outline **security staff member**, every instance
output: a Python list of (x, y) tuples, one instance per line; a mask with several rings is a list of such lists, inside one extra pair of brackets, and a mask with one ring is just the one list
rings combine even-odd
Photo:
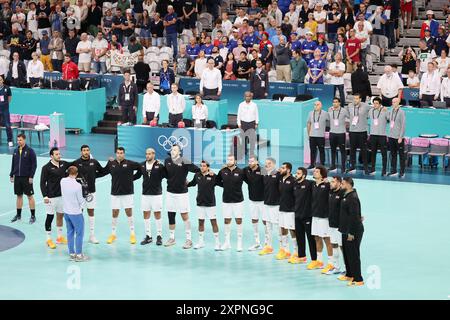
[(250, 216), (251, 216), (255, 242), (254, 245), (249, 248), (249, 251), (254, 251), (261, 248), (258, 227), (259, 221), (259, 217), (263, 218), (263, 223), (265, 227), (265, 239), (264, 246), (267, 246), (267, 229), (266, 222), (267, 218), (264, 214), (264, 175), (259, 165), (258, 160), (256, 156), (250, 156), (248, 166), (243, 169), (245, 177), (244, 181), (247, 183), (248, 187), (249, 202), (249, 206)]
[(20, 221), (21, 217), (23, 202), (23, 193), (27, 196), (31, 213), (29, 223), (32, 224), (36, 221), (35, 214), (35, 203), (33, 185), (33, 180), (37, 166), (37, 159), (34, 150), (26, 144), (26, 136), (21, 132), (17, 137), (18, 146), (14, 151), (12, 158), (10, 176), (10, 180), (14, 185), (14, 192), (17, 197), (16, 206), (17, 213), (11, 221), (12, 222)]
[(370, 132), (371, 165), (371, 169), (370, 174), (374, 176), (375, 172), (377, 150), (381, 150), (382, 160), (382, 176), (386, 176), (387, 158), (387, 148), (386, 129), (387, 123), (389, 120), (389, 113), (386, 107), (381, 106), (381, 102), (382, 102), (380, 98), (377, 97), (373, 99), (373, 106), (369, 112), (369, 117), (371, 121)]
[(276, 159), (270, 157), (265, 160), (264, 175), (263, 179), (264, 185), (264, 205), (263, 220), (266, 220), (267, 236), (267, 244), (259, 253), (259, 255), (265, 255), (273, 253), (272, 240), (272, 231), (274, 227), (277, 231), (278, 229), (280, 245), (281, 248), (281, 230), (278, 226), (279, 222), (279, 200), (280, 196), (279, 191), (279, 186), (280, 174), (276, 168)]
[(134, 206), (133, 196), (134, 194), (134, 183), (133, 185), (134, 172), (140, 169), (139, 163), (126, 159), (125, 158), (125, 149), (122, 147), (116, 147), (116, 159), (110, 160), (103, 169), (105, 174), (111, 174), (111, 198), (112, 220), (112, 231), (107, 241), (108, 244), (112, 244), (117, 238), (116, 234), (117, 228), (117, 221), (120, 209), (125, 209), (125, 212), (128, 218), (128, 222), (130, 231), (130, 243), (135, 244), (136, 240), (132, 210)]
[(183, 120), (183, 113), (185, 110), (186, 104), (185, 106), (185, 101), (184, 97), (180, 94), (178, 92), (178, 85), (174, 83), (171, 86), (172, 93), (168, 95), (167, 100), (168, 109), (169, 113), (169, 125), (172, 127), (177, 127), (179, 122)]
[(51, 159), (47, 164), (42, 167), (41, 174), (40, 187), (43, 198), (47, 216), (46, 215), (45, 227), (47, 238), (47, 246), (52, 249), (57, 248), (51, 238), (51, 225), (55, 214), (57, 215), (57, 219), (56, 223), (57, 227), (57, 235), (56, 244), (67, 244), (67, 240), (63, 236), (63, 218), (64, 216), (60, 182), (66, 175), (66, 171), (69, 166), (69, 163), (61, 160), (61, 155), (58, 148), (54, 147), (49, 152)]
[(309, 113), (307, 123), (307, 130), (309, 138), (310, 150), (310, 165), (308, 169), (314, 168), (316, 163), (317, 149), (319, 150), (320, 159), (320, 163), (323, 165), (325, 162), (325, 130), (329, 116), (328, 112), (322, 110), (322, 104), (320, 101), (316, 101), (314, 105), (314, 110)]
[(143, 210), (145, 231), (146, 236), (141, 243), (142, 246), (153, 242), (152, 237), (150, 220), (151, 212), (153, 211), (155, 218), (157, 229), (157, 236), (156, 245), (161, 246), (162, 244), (162, 226), (161, 213), (163, 205), (162, 188), (162, 181), (167, 175), (164, 165), (155, 158), (155, 150), (149, 147), (146, 151), (146, 160), (140, 164), (140, 167), (134, 176), (134, 180), (136, 180), (143, 176), (142, 186), (141, 209)]
[(346, 274), (339, 277), (338, 279), (342, 281), (348, 281), (348, 286), (360, 286), (364, 285), (363, 278), (361, 274), (360, 247), (364, 231), (363, 218), (361, 215), (361, 206), (359, 198), (354, 185), (353, 179), (350, 177), (345, 177), (343, 180), (342, 187), (345, 191), (341, 204), (340, 213), (339, 232), (342, 232), (342, 239), (344, 260), (346, 268)]
[(295, 205), (295, 228), (298, 247), (298, 259), (297, 259), (291, 263), (306, 263), (307, 260), (306, 255), (306, 239), (307, 237), (311, 261), (317, 261), (317, 255), (316, 242), (314, 236), (311, 235), (312, 217), (311, 205), (312, 201), (312, 193), (313, 181), (307, 179), (307, 169), (303, 167), (298, 167), (296, 174), (296, 179), (294, 187)]
[(207, 161), (203, 160), (200, 165), (200, 172), (195, 173), (193, 179), (188, 183), (188, 187), (193, 187), (198, 185), (197, 195), (196, 199), (199, 223), (199, 242), (194, 247), (194, 249), (200, 249), (205, 247), (204, 236), (204, 231), (205, 227), (204, 225), (206, 216), (210, 220), (215, 240), (215, 251), (221, 250), (220, 246), (219, 231), (216, 216), (216, 208), (215, 189), (217, 176), (214, 172), (210, 170), (210, 166)]
[(253, 93), (247, 90), (244, 94), (244, 101), (239, 104), (237, 116), (237, 122), (238, 126), (243, 132), (243, 139), (245, 146), (245, 154), (247, 150), (247, 139), (249, 140), (250, 148), (250, 156), (252, 156), (254, 152), (257, 138), (256, 133), (256, 129), (258, 128), (259, 118), (259, 114), (257, 104), (252, 101)]
[(250, 75), (250, 90), (253, 94), (253, 99), (266, 99), (268, 95), (269, 79), (267, 71), (263, 67), (263, 63), (260, 59), (256, 59), (256, 68)]
[(392, 102), (392, 108), (389, 113), (389, 148), (391, 156), (391, 171), (389, 176), (393, 176), (397, 175), (397, 154), (399, 155), (400, 165), (400, 178), (404, 177), (405, 171), (405, 153), (404, 136), (405, 132), (406, 122), (405, 112), (401, 109), (400, 102), (400, 98), (394, 98)]
[(330, 275), (341, 273), (340, 266), (339, 251), (342, 246), (342, 236), (338, 229), (339, 225), (340, 218), (340, 207), (342, 198), (345, 192), (341, 187), (342, 179), (340, 176), (334, 176), (330, 182), (330, 189), (328, 203), (329, 210), (329, 214), (330, 240), (332, 248), (332, 260), (331, 264), (334, 266), (325, 274)]
[(0, 76), (0, 115), (2, 119), (2, 124), (6, 129), (8, 144), (9, 147), (13, 147), (12, 136), (12, 131), (11, 127), (10, 118), (9, 103), (11, 102), (12, 96), (11, 90), (8, 85), (7, 87), (4, 83), (4, 80), (2, 76)]
[(95, 222), (94, 211), (96, 207), (96, 188), (95, 183), (97, 178), (105, 176), (107, 173), (104, 172), (103, 168), (97, 160), (92, 158), (90, 152), (90, 147), (87, 145), (82, 145), (80, 149), (81, 153), (81, 157), (69, 165), (77, 167), (78, 171), (78, 178), (84, 179), (87, 184), (87, 188), (90, 195), (86, 202), (86, 206), (88, 214), (89, 220), (89, 225), (90, 233), (89, 242), (93, 244), (98, 244), (99, 242), (95, 236)]
[(329, 108), (328, 112), (330, 119), (330, 133), (329, 140), (330, 138), (331, 156), (331, 166), (328, 171), (332, 171), (336, 170), (336, 166), (337, 148), (339, 148), (341, 157), (341, 172), (344, 173), (346, 168), (346, 163), (347, 157), (345, 145), (346, 139), (346, 119), (349, 118), (349, 113), (347, 109), (341, 107), (340, 99), (335, 97), (333, 100), (333, 106)]
[(356, 151), (359, 147), (364, 167), (365, 173), (368, 174), (367, 155), (367, 142), (368, 120), (368, 115), (370, 108), (367, 104), (362, 102), (360, 94), (356, 93), (352, 96), (354, 97), (354, 101), (347, 106), (350, 116), (350, 126), (349, 130), (350, 146), (350, 168), (346, 171), (349, 173), (354, 173), (356, 170)]
[(236, 158), (232, 155), (228, 155), (226, 166), (219, 171), (217, 178), (217, 185), (223, 188), (222, 200), (223, 204), (223, 212), (225, 228), (225, 241), (221, 248), (223, 251), (231, 248), (230, 240), (232, 216), (234, 216), (237, 226), (237, 251), (240, 252), (244, 249), (242, 248), (243, 228), (242, 224), (243, 210), (243, 203), (244, 199), (242, 191), (242, 187), (245, 177), (243, 170), (236, 166)]
[(185, 225), (186, 240), (183, 249), (190, 249), (192, 246), (191, 225), (189, 219), (190, 203), (186, 179), (189, 172), (196, 173), (200, 170), (197, 166), (191, 163), (181, 155), (181, 148), (179, 145), (175, 145), (171, 148), (170, 157), (166, 158), (164, 164), (167, 174), (167, 184), (166, 207), (168, 213), (170, 238), (165, 244), (165, 246), (171, 246), (175, 244), (175, 220), (176, 214), (178, 211), (181, 215)]
[[(289, 258), (288, 263), (295, 262), (298, 257), (298, 251), (295, 230), (295, 201), (294, 192), (295, 178), (291, 175), (292, 168), (292, 164), (288, 162), (285, 162), (280, 169), (281, 178), (279, 183), (280, 193), (280, 203), (279, 212), (280, 224), (282, 235), (282, 246), (275, 259), (281, 260)], [(289, 245), (288, 234), (289, 232), (291, 236), (293, 245), (293, 253), (291, 257)]]
[(131, 81), (130, 74), (130, 70), (124, 70), (124, 82), (120, 85), (119, 89), (118, 98), (118, 103), (121, 109), (122, 113), (122, 121), (126, 124), (130, 123), (135, 124), (136, 122), (136, 114), (138, 98), (138, 90), (136, 85)]

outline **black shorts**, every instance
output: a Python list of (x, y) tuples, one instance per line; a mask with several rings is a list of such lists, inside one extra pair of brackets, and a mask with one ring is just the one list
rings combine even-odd
[(19, 195), (20, 196), (24, 194), (28, 196), (32, 196), (34, 193), (33, 186), (34, 185), (29, 183), (29, 177), (16, 177), (18, 176), (14, 177), (14, 191), (15, 195)]

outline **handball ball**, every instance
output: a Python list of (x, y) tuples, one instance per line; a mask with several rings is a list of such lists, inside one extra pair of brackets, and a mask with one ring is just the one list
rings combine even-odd
[(157, 125), (157, 121), (155, 120), (151, 120), (150, 123), (151, 128), (152, 127), (156, 127)]
[(183, 121), (179, 121), (178, 124), (178, 128), (184, 128), (185, 127), (185, 123)]

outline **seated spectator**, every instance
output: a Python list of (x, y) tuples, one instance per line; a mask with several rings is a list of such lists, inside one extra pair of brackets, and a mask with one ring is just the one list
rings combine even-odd
[(420, 86), (420, 81), (416, 74), (414, 70), (409, 70), (408, 76), (406, 80), (406, 84), (408, 87), (409, 88), (419, 88)]
[(292, 52), (293, 58), (290, 62), (291, 72), (291, 78), (292, 76), (291, 82), (296, 83), (304, 83), (305, 81), (305, 77), (308, 71), (308, 67), (306, 62), (302, 57), (300, 49)]
[(163, 60), (162, 61), (162, 67), (160, 70), (159, 74), (160, 80), (160, 84), (159, 89), (161, 94), (165, 95), (166, 94), (170, 94), (171, 90), (171, 85), (176, 82), (175, 81), (175, 76), (174, 71), (170, 68), (169, 67), (169, 61), (165, 59)]
[(237, 63), (232, 52), (231, 52), (229, 53), (228, 53), (226, 61), (224, 65), (224, 74), (223, 79), (226, 80), (236, 80), (237, 67)]
[(247, 58), (246, 52), (241, 52), (240, 55), (240, 57), (237, 63), (237, 79), (247, 80), (249, 79), (249, 75), (251, 71), (251, 68), (250, 63)]
[(72, 60), (71, 62), (71, 58), (70, 54), (65, 54), (64, 62), (62, 66), (62, 80), (68, 81), (71, 80), (75, 80), (79, 78), (79, 72), (78, 67)]
[(362, 101), (366, 103), (366, 98), (371, 95), (372, 97), (371, 84), (369, 80), (368, 74), (364, 69), (363, 71), (363, 67), (361, 63), (357, 63), (357, 67), (355, 71), (351, 74), (351, 79), (352, 93), (353, 95), (358, 94), (360, 95)]
[(44, 67), (42, 63), (38, 58), (38, 54), (34, 51), (31, 55), (32, 59), (28, 64), (27, 69), (27, 81), (30, 85), (32, 87), (36, 87), (34, 86), (39, 85), (44, 76)]
[(6, 79), (10, 86), (15, 87), (22, 87), (27, 81), (27, 74), (26, 67), (23, 61), (21, 60), (18, 52), (14, 52), (12, 58), (12, 59), (9, 64), (8, 73), (7, 78)]
[(200, 79), (202, 74), (205, 69), (207, 65), (207, 60), (205, 56), (205, 54), (203, 50), (201, 50), (200, 49), (199, 54), (195, 61), (194, 67), (195, 77), (198, 79)]
[(435, 65), (432, 61), (427, 64), (427, 72), (424, 73), (421, 78), (420, 85), (419, 95), (420, 103), (422, 107), (433, 106), (433, 101), (437, 101), (440, 93), (441, 85), (441, 78), (435, 67)]
[(286, 45), (284, 37), (280, 36), (279, 43), (275, 48), (277, 59), (276, 71), (277, 77), (277, 81), (291, 82), (291, 72), (290, 63), (291, 55), (291, 51), (287, 45)]
[(326, 61), (321, 58), (321, 52), (318, 48), (314, 52), (314, 59), (310, 61), (308, 65), (308, 69), (309, 83), (312, 84), (322, 84), (324, 83), (323, 78), (324, 72), (325, 74), (326, 65)]
[(195, 95), (194, 103), (192, 107), (192, 114), (193, 126), (197, 128), (205, 128), (206, 126), (206, 122), (208, 119), (208, 110), (207, 106), (203, 103), (202, 97), (200, 94), (196, 94), (198, 95)]

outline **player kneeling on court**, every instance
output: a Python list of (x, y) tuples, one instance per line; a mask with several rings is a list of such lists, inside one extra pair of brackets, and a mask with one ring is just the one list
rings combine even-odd
[(70, 166), (68, 169), (69, 176), (61, 180), (61, 190), (64, 214), (64, 217), (66, 221), (67, 230), (68, 246), (70, 258), (71, 261), (82, 262), (87, 261), (88, 257), (82, 253), (82, 248), (84, 229), (84, 224), (83, 209), (85, 205), (85, 199), (83, 196), (82, 188), (81, 184), (77, 182), (78, 170), (76, 166)]
[(61, 195), (61, 188), (60, 183), (62, 178), (66, 177), (66, 171), (68, 167), (68, 163), (61, 160), (61, 156), (59, 148), (55, 147), (50, 150), (51, 159), (47, 164), (42, 167), (40, 185), (42, 195), (44, 199), (44, 203), (47, 216), (45, 223), (45, 228), (47, 235), (47, 246), (52, 249), (57, 248), (51, 238), (51, 227), (55, 214), (57, 215), (57, 219), (56, 223), (57, 227), (57, 235), (56, 244), (67, 244), (67, 240), (63, 237), (63, 221), (64, 217), (63, 210), (63, 205)]
[(200, 171), (195, 174), (192, 180), (188, 183), (188, 187), (193, 187), (198, 185), (198, 190), (196, 199), (197, 205), (197, 210), (199, 222), (199, 241), (194, 247), (194, 249), (199, 249), (205, 247), (204, 236), (205, 222), (205, 218), (208, 217), (211, 223), (215, 240), (215, 251), (220, 250), (219, 231), (216, 218), (216, 201), (215, 196), (216, 176), (210, 169), (209, 163), (203, 160), (200, 165)]
[(155, 158), (155, 150), (149, 147), (146, 151), (146, 161), (140, 164), (140, 168), (135, 175), (134, 178), (136, 180), (143, 176), (142, 188), (141, 209), (143, 210), (145, 230), (145, 237), (141, 244), (144, 245), (152, 243), (151, 223), (150, 220), (151, 213), (153, 210), (157, 228), (157, 234), (156, 245), (162, 245), (162, 222), (161, 215), (163, 198), (162, 200), (162, 181), (166, 176), (166, 171), (164, 165)]
[(134, 172), (140, 169), (139, 163), (125, 159), (125, 149), (119, 146), (116, 150), (116, 159), (108, 161), (104, 169), (106, 174), (111, 174), (112, 179), (111, 184), (111, 198), (112, 220), (112, 232), (107, 241), (108, 244), (112, 244), (117, 238), (116, 234), (117, 228), (117, 221), (120, 210), (124, 209), (127, 216), (130, 230), (130, 243), (135, 244), (136, 240), (132, 210), (134, 206), (133, 195), (134, 197), (134, 186), (133, 184)]
[(339, 230), (338, 232), (341, 201), (345, 192), (341, 187), (342, 179), (340, 176), (334, 176), (330, 182), (329, 205), (329, 218), (330, 236), (330, 240), (332, 247), (333, 255), (331, 264), (334, 266), (325, 274), (329, 275), (341, 273), (340, 266), (339, 251), (341, 247), (342, 250), (342, 236)]
[(223, 201), (223, 212), (225, 228), (225, 241), (221, 248), (223, 251), (231, 248), (230, 238), (231, 234), (231, 222), (234, 215), (237, 226), (237, 251), (240, 252), (244, 249), (242, 248), (243, 230), (242, 222), (243, 212), (243, 202), (244, 200), (242, 190), (242, 185), (245, 178), (243, 170), (236, 166), (236, 158), (232, 155), (228, 155), (226, 166), (219, 171), (217, 178), (217, 184), (223, 188), (222, 203)]

